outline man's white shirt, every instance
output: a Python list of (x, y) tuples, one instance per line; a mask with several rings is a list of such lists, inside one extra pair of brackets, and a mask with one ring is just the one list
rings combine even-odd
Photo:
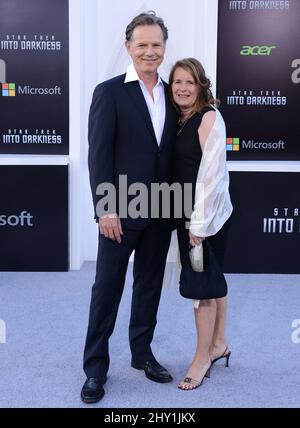
[(158, 145), (160, 144), (163, 131), (164, 127), (166, 111), (165, 98), (165, 94), (164, 85), (160, 76), (158, 74), (158, 79), (156, 84), (153, 89), (153, 99), (147, 89), (144, 83), (139, 77), (132, 63), (127, 70), (125, 79), (124, 83), (130, 83), (128, 82), (138, 81), (145, 99), (151, 119), (155, 134)]

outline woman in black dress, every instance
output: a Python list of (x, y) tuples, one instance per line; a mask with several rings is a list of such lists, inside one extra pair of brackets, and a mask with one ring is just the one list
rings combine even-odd
[[(195, 58), (189, 58), (177, 62), (172, 69), (170, 75), (170, 97), (180, 114), (175, 148), (174, 167), (174, 182), (180, 183), (183, 188), (184, 183), (191, 183), (191, 193), (192, 206), (189, 213), (177, 220), (177, 234), (182, 268), (180, 282), (188, 281), (187, 287), (193, 282), (204, 289), (200, 300), (194, 300), (194, 307), (197, 336), (197, 345), (194, 357), (185, 377), (178, 386), (181, 390), (188, 390), (194, 389), (201, 385), (204, 377), (210, 377), (210, 366), (220, 358), (225, 358), (227, 367), (230, 354), (225, 337), (225, 332), (227, 301), (227, 286), (222, 270), (222, 262), (224, 257), (228, 219), (233, 211), (228, 190), (229, 177), (226, 165), (226, 141), (225, 126), (221, 115), (213, 106), (215, 101), (210, 90), (210, 83), (201, 64)], [(202, 273), (194, 272), (191, 266), (189, 251), (191, 246), (203, 245), (204, 261), (209, 247), (215, 261), (209, 268), (214, 270), (213, 274), (204, 286)]]

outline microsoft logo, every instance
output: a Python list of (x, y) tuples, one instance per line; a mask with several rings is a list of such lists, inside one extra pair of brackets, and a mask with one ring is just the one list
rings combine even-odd
[(4, 96), (12, 97), (16, 96), (16, 87), (15, 83), (2, 83), (2, 92), (1, 90), (2, 96)]
[(240, 138), (227, 138), (226, 141), (226, 150), (229, 151), (239, 151), (240, 147)]
[(14, 83), (5, 83), (6, 81), (6, 62), (2, 59), (0, 59), (0, 94), (5, 97), (15, 97), (16, 95), (16, 84)]

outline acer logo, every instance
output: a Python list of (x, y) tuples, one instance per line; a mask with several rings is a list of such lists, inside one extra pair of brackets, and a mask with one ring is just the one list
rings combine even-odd
[(242, 45), (242, 49), (240, 52), (241, 55), (248, 56), (258, 56), (256, 55), (264, 56), (268, 56), (270, 55), (272, 50), (276, 48), (276, 46), (250, 46), (244, 45), (243, 47)]

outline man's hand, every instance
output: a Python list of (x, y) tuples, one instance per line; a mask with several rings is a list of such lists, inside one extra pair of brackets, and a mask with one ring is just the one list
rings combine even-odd
[(121, 236), (123, 233), (122, 229), (121, 222), (117, 214), (107, 214), (109, 215), (102, 216), (99, 220), (100, 233), (105, 236), (105, 237), (110, 239), (115, 240), (119, 243), (121, 243)]
[(190, 232), (189, 231), (190, 244), (193, 246), (200, 245), (205, 238), (199, 237), (195, 235)]

